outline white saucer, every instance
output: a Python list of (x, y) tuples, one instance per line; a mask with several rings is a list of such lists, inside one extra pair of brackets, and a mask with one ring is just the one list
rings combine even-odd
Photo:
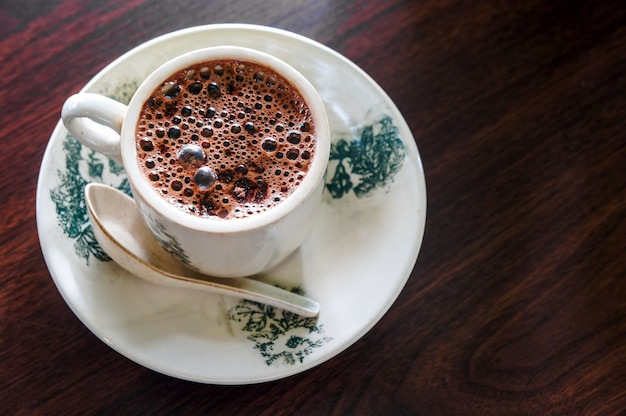
[[(301, 290), (322, 305), (319, 319), (306, 319), (261, 305), (205, 293), (159, 287), (132, 276), (107, 259), (95, 241), (88, 224), (82, 192), (87, 182), (103, 182), (127, 190), (123, 169), (101, 156), (79, 145), (59, 122), (52, 135), (42, 161), (37, 192), (37, 221), (42, 250), (56, 286), (70, 308), (93, 333), (118, 352), (141, 365), (178, 378), (213, 384), (248, 384), (283, 378), (317, 366), (349, 347), (374, 326), (392, 305), (406, 283), (417, 258), (425, 226), (426, 192), (422, 166), (414, 139), (403, 117), (385, 92), (365, 73), (341, 55), (316, 42), (285, 31), (250, 25), (226, 24), (191, 28), (163, 36), (137, 47), (110, 64), (87, 84), (82, 91), (97, 92), (127, 102), (141, 80), (165, 60), (190, 50), (221, 44), (232, 44), (259, 49), (279, 57), (299, 70), (315, 85), (328, 108), (334, 142), (323, 209), (315, 219), (315, 231), (292, 257), (261, 279), (289, 289)], [(368, 175), (375, 166), (376, 175)]]

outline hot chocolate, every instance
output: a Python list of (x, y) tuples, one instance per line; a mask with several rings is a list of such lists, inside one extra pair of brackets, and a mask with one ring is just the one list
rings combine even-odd
[(226, 219), (247, 217), (266, 211), (287, 198), (302, 181), (314, 156), (316, 137), (315, 127), (308, 107), (297, 90), (276, 72), (257, 64), (232, 60), (221, 60), (197, 64), (171, 75), (151, 96), (144, 104), (136, 129), (137, 159), (145, 177), (163, 198), (173, 205), (190, 214), (205, 217)]

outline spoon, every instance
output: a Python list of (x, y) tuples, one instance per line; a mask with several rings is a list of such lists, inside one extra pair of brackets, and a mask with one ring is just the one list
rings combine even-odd
[(115, 188), (101, 184), (92, 183), (85, 186), (85, 198), (91, 225), (95, 236), (102, 249), (121, 267), (146, 281), (165, 286), (207, 291), (262, 303), (295, 313), (304, 317), (314, 317), (318, 315), (320, 307), (316, 301), (259, 281), (248, 278), (218, 278), (207, 276), (189, 269), (177, 261), (166, 252), (152, 235), (141, 215), (139, 208), (133, 199)]

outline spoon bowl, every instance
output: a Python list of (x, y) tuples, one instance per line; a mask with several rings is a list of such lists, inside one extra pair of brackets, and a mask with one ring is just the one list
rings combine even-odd
[(107, 185), (92, 183), (85, 186), (85, 198), (90, 222), (95, 236), (102, 249), (120, 266), (131, 273), (149, 282), (160, 285), (196, 290), (200, 290), (259, 302), (298, 314), (304, 317), (314, 317), (319, 314), (320, 306), (316, 301), (250, 278), (217, 278), (204, 275), (189, 269), (177, 261), (161, 247), (148, 228), (135, 201), (124, 193)]

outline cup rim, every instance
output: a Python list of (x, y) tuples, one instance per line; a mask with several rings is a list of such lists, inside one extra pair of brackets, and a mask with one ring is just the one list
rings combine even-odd
[[(321, 181), (323, 184), (330, 153), (330, 130), (325, 105), (315, 88), (299, 71), (280, 59), (264, 52), (240, 46), (222, 45), (199, 49), (182, 54), (167, 61), (157, 68), (142, 82), (130, 101), (121, 131), (121, 151), (123, 163), (132, 189), (149, 207), (165, 218), (187, 228), (205, 232), (236, 233), (260, 228), (273, 224), (293, 211), (318, 189)], [(316, 142), (315, 153), (306, 175), (298, 187), (286, 198), (275, 206), (265, 211), (243, 218), (223, 219), (199, 217), (185, 212), (166, 201), (148, 182), (141, 171), (136, 154), (135, 131), (138, 118), (144, 103), (155, 89), (169, 76), (199, 62), (217, 60), (221, 59), (237, 60), (259, 64), (273, 70), (284, 78), (296, 88), (308, 106), (316, 128)]]

